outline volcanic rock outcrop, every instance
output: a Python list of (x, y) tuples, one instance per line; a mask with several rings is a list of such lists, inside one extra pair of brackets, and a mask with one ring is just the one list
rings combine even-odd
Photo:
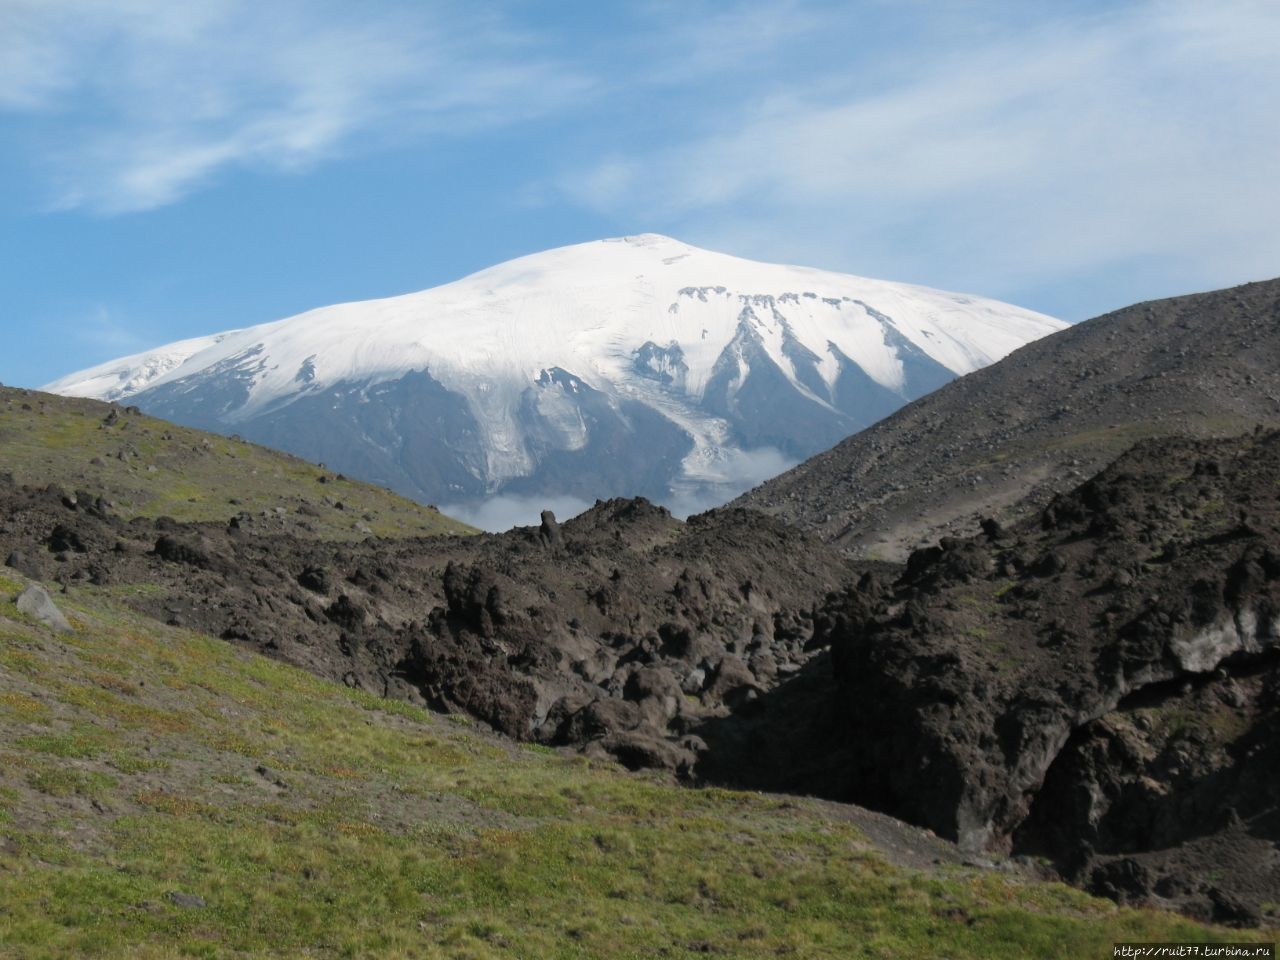
[[(495, 535), (324, 543), (277, 532), (276, 518), (241, 511), (222, 524), (115, 518), (101, 496), (19, 486), (0, 477), (0, 552), (15, 570), (66, 586), (148, 584), (131, 602), (137, 609), (167, 622), (223, 637), (372, 692), (466, 713), (511, 736), (602, 752), (630, 765), (690, 770), (705, 747), (695, 730), (788, 681), (811, 657), (812, 609), (852, 575), (845, 559), (808, 536), (745, 510), (722, 510), (683, 522), (643, 500), (605, 502), (563, 525), (544, 512), (541, 525)], [(319, 509), (308, 501), (298, 511)]]
[[(1276, 780), (1280, 621), (1280, 433), (1261, 433), (1236, 440), (1142, 442), (1095, 478), (1051, 502), (1037, 518), (1009, 529), (988, 521), (982, 534), (914, 552), (902, 576), (888, 584), (868, 575), (820, 612), (815, 643), (829, 642), (845, 708), (851, 768), (844, 772), (849, 798), (927, 826), (975, 851), (1025, 852), (1051, 857), (1067, 876), (1121, 899), (1161, 898), (1220, 920), (1245, 922), (1280, 891), (1280, 780)], [(1245, 866), (1223, 871), (1223, 849)]]

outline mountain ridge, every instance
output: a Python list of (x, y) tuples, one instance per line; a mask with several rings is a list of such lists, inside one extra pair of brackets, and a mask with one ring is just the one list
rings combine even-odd
[(721, 501), (762, 477), (754, 464), (764, 454), (771, 468), (808, 456), (955, 376), (979, 368), (1029, 340), (1064, 326), (1060, 321), (989, 300), (800, 267), (750, 262), (648, 234), (582, 244), (523, 257), (419, 293), (321, 308), (268, 324), (183, 341), (63, 377), (47, 386), (53, 392), (129, 401), (167, 419), (246, 437), (321, 461), (427, 502), (449, 503), (507, 494), (522, 496), (570, 495), (583, 500), (641, 494), (662, 502), (684, 497), (691, 508)]
[(1141, 303), (1088, 320), (1019, 349), (1001, 361), (949, 384), (737, 499), (734, 503), (775, 514), (857, 555), (897, 560), (943, 536), (971, 534), (985, 517), (1006, 521), (1035, 510), (1099, 470), (1137, 440), (1172, 435), (1219, 437), (1248, 432), (1257, 424), (1280, 427), (1280, 378), (1274, 360), (1280, 356), (1280, 279), (1209, 292)]

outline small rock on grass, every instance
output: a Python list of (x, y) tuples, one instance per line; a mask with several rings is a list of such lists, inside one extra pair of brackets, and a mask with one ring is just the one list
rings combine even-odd
[(18, 610), (31, 616), (58, 632), (69, 633), (73, 628), (44, 589), (37, 585), (31, 585), (20, 594), (16, 602)]

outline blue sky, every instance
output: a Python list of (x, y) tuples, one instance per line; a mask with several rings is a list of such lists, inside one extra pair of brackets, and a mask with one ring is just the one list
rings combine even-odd
[(1280, 276), (1280, 4), (1271, 0), (1150, 0), (1108, 3), (971, 0), (681, 0), (498, 0), (482, 3), (299, 0), (0, 0), (0, 382), (33, 387), (78, 368), (187, 336), (261, 323), (329, 303), (421, 290), (517, 255), (607, 236), (653, 231), (724, 252), (990, 295), (1075, 321), (1139, 300)]

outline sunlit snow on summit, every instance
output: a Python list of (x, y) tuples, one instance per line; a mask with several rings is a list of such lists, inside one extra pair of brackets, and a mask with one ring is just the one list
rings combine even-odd
[(450, 504), (490, 527), (553, 497), (584, 506), (604, 497), (643, 495), (685, 513), (715, 505), (893, 411), (904, 403), (1064, 325), (1050, 317), (982, 298), (794, 266), (754, 262), (696, 248), (664, 236), (647, 234), (564, 247), (520, 258), (419, 293), (322, 308), (272, 323), (184, 341), (67, 376), (46, 387), (54, 392), (133, 402), (158, 416), (271, 444), (429, 502)]

